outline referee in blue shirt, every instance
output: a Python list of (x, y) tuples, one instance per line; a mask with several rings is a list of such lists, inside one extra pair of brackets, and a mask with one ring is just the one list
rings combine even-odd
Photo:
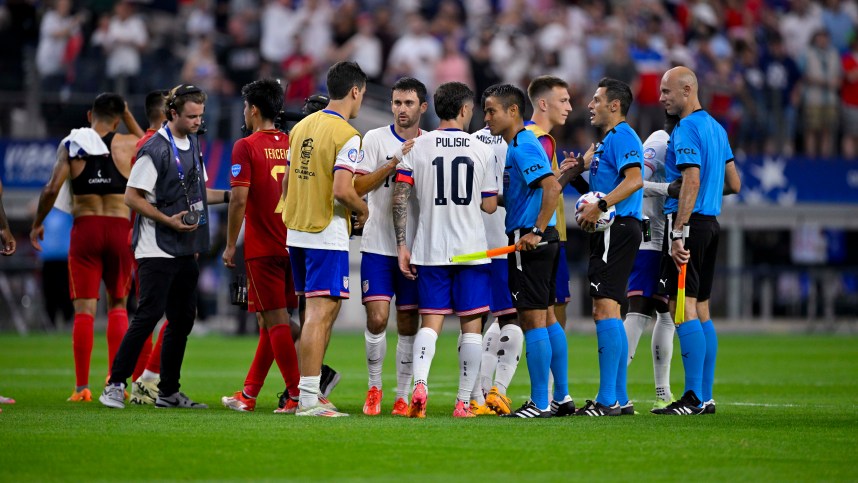
[(508, 144), (504, 175), (503, 198), (506, 210), (505, 229), (511, 243), (516, 245), (516, 252), (508, 257), (509, 288), (525, 335), (527, 365), (531, 382), (531, 400), (507, 416), (525, 418), (538, 418), (551, 417), (548, 389), (549, 370), (554, 374), (555, 385), (561, 393), (568, 394), (568, 350), (565, 332), (557, 321), (547, 327), (548, 310), (552, 310), (559, 250), (559, 234), (555, 227), (557, 203), (561, 188), (551, 169), (551, 163), (535, 135), (524, 128), (525, 93), (520, 89), (509, 84), (490, 86), (484, 94), (485, 121), (493, 135), (501, 135)]
[(580, 213), (581, 226), (586, 230), (592, 227), (603, 212), (613, 205), (616, 211), (616, 218), (608, 231), (591, 233), (588, 276), (593, 304), (593, 314), (597, 329), (600, 375), (600, 387), (595, 401), (590, 401), (576, 412), (576, 416), (607, 416), (634, 415), (634, 409), (626, 390), (626, 360), (628, 356), (628, 342), (621, 317), (621, 304), (625, 301), (627, 284), (642, 237), (642, 193), (643, 149), (641, 140), (625, 119), (633, 99), (630, 86), (618, 80), (603, 77), (588, 107), (591, 125), (599, 129), (602, 138), (596, 148), (590, 163), (589, 189), (607, 194), (597, 204), (584, 204)]
[(677, 327), (685, 373), (685, 392), (681, 399), (665, 408), (651, 410), (655, 414), (678, 415), (711, 414), (715, 412), (712, 390), (717, 349), (717, 338), (708, 310), (719, 240), (720, 227), (716, 217), (721, 213), (722, 195), (740, 191), (740, 182), (726, 133), (722, 126), (703, 110), (698, 99), (698, 85), (696, 75), (687, 67), (676, 67), (665, 73), (660, 86), (660, 100), (668, 114), (680, 116), (680, 120), (671, 134), (665, 164), (666, 182), (682, 179), (678, 200), (669, 198), (665, 204), (666, 223), (659, 289), (659, 293), (669, 295), (671, 313), (675, 315), (678, 273), (677, 267), (686, 264), (686, 295), (684, 319)]

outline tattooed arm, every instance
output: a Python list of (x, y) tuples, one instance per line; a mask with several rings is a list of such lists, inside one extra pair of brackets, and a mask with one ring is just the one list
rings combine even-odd
[(413, 187), (410, 183), (397, 181), (395, 185), (393, 197), (393, 222), (396, 239), (399, 263), (399, 267), (404, 276), (411, 280), (416, 279), (417, 275), (416, 268), (410, 262), (411, 257), (410, 250), (406, 243), (407, 213), (407, 206)]

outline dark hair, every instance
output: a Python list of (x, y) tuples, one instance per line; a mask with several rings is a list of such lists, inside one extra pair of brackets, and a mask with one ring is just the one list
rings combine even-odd
[(532, 81), (528, 87), (528, 96), (532, 104), (536, 105), (536, 100), (556, 87), (561, 87), (568, 90), (568, 83), (559, 77), (548, 75), (544, 75), (536, 78)]
[(493, 97), (497, 98), (503, 108), (508, 109), (513, 105), (518, 106), (520, 116), (523, 117), (526, 103), (524, 92), (519, 88), (511, 84), (496, 84), (487, 88), (483, 95), (483, 108), (485, 108), (485, 100), (489, 97)]
[(468, 86), (460, 82), (447, 82), (438, 87), (434, 95), (435, 112), (441, 120), (452, 120), (457, 118), (462, 107), (468, 102), (474, 100), (474, 93)]
[(629, 85), (619, 80), (605, 77), (600, 80), (597, 87), (601, 88), (605, 88), (606, 96), (608, 102), (612, 102), (619, 99), (621, 107), (621, 115), (626, 116), (633, 101), (633, 95)]
[(329, 95), (332, 100), (340, 100), (346, 97), (353, 87), (363, 88), (368, 80), (366, 75), (356, 62), (343, 61), (337, 63), (330, 67), (327, 73), (326, 83)]
[(411, 77), (402, 77), (395, 82), (392, 88), (392, 91), (401, 91), (405, 92), (412, 91), (416, 93), (420, 104), (427, 102), (428, 95), (426, 86), (420, 81)]
[(94, 117), (101, 119), (114, 119), (122, 116), (126, 107), (125, 101), (123, 97), (114, 93), (102, 93), (97, 96), (93, 102), (91, 110)]
[(184, 106), (187, 102), (191, 102), (199, 104), (204, 104), (207, 98), (206, 94), (199, 88), (193, 85), (182, 84), (170, 90), (166, 98), (165, 112), (167, 119), (172, 121), (172, 115), (170, 111), (174, 109), (180, 114)]
[(249, 104), (258, 108), (263, 119), (270, 120), (274, 120), (282, 109), (283, 105), (284, 95), (283, 88), (277, 80), (270, 78), (265, 78), (246, 84), (241, 91), (241, 98)]
[(146, 116), (149, 121), (160, 119), (164, 112), (164, 107), (165, 99), (169, 94), (169, 92), (165, 90), (158, 90), (148, 93), (145, 99), (145, 112)]

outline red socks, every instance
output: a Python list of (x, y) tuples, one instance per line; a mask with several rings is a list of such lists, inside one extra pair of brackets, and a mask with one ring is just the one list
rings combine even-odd
[(128, 329), (128, 315), (126, 309), (113, 309), (108, 311), (107, 332), (108, 354), (108, 373), (110, 372), (116, 354), (124, 336)]
[(93, 344), (93, 332), (94, 316), (87, 314), (75, 314), (72, 333), (73, 339), (73, 350), (75, 363), (76, 385), (78, 388), (88, 386), (88, 381), (91, 356)]
[(264, 383), (266, 377), (274, 360), (274, 354), (269, 336), (269, 331), (261, 327), (259, 340), (256, 352), (245, 381), (244, 392), (249, 397), (257, 397)]
[(146, 341), (143, 345), (140, 354), (136, 363), (134, 371), (132, 375), (132, 381), (136, 381), (143, 373), (150, 358), (150, 355), (152, 351), (152, 335), (150, 334)]
[(286, 385), (289, 395), (295, 397), (299, 395), (298, 387), (300, 376), (298, 365), (297, 354), (291, 332), (291, 328), (289, 324), (281, 324), (273, 327), (268, 330), (270, 337), (271, 346), (279, 369)]
[(160, 331), (154, 347), (149, 358), (146, 368), (151, 372), (160, 374), (161, 357), (161, 353), (164, 334), (169, 321), (165, 321)]

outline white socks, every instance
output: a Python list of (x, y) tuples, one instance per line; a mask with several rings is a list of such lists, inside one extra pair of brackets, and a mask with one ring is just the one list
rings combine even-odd
[(413, 352), (413, 356), (414, 386), (419, 382), (427, 383), (430, 368), (435, 352), (438, 335), (435, 331), (429, 328), (421, 328), (417, 333), (414, 339)]
[(386, 355), (387, 346), (386, 339), (386, 333), (382, 332), (379, 334), (373, 334), (366, 330), (365, 333), (365, 339), (366, 357), (369, 377), (368, 382), (369, 389), (374, 386), (380, 390), (382, 389), (382, 371), (384, 359)]
[(481, 348), (482, 338), (481, 334), (476, 333), (464, 333), (461, 338), (461, 345), (459, 351), (459, 358), (460, 374), (458, 391), (457, 396), (458, 400), (468, 402), (479, 375), (482, 347)]
[(498, 362), (498, 348), (501, 330), (496, 319), (486, 331), (483, 337), (480, 374), (480, 391), (482, 395), (486, 394), (490, 391), (493, 384), (493, 378)]
[(397, 398), (408, 399), (408, 394), (411, 389), (411, 385), (413, 373), (413, 348), (415, 336), (407, 336), (399, 335), (396, 350), (396, 363), (397, 385), (396, 394)]
[(320, 384), (321, 375), (311, 377), (300, 377), (298, 388), (300, 392), (299, 401), (299, 406), (306, 408), (315, 406), (319, 404)]
[(142, 381), (150, 382), (159, 380), (160, 374), (158, 373), (153, 372), (145, 368), (144, 373), (138, 378)]
[(675, 326), (669, 312), (665, 313), (658, 313), (656, 322), (653, 329), (652, 344), (652, 349), (654, 377), (657, 395), (660, 398), (668, 402), (671, 395), (670, 388), (670, 366), (672, 356)]
[(629, 365), (634, 358), (638, 344), (642, 334), (646, 328), (647, 324), (651, 321), (652, 317), (638, 313), (630, 312), (629, 311), (624, 322), (625, 334), (628, 341), (628, 352), (627, 365)]
[(498, 361), (495, 379), (495, 385), (502, 394), (506, 395), (508, 387), (515, 373), (522, 351), (524, 335), (520, 327), (514, 324), (508, 324), (501, 329), (498, 347)]

